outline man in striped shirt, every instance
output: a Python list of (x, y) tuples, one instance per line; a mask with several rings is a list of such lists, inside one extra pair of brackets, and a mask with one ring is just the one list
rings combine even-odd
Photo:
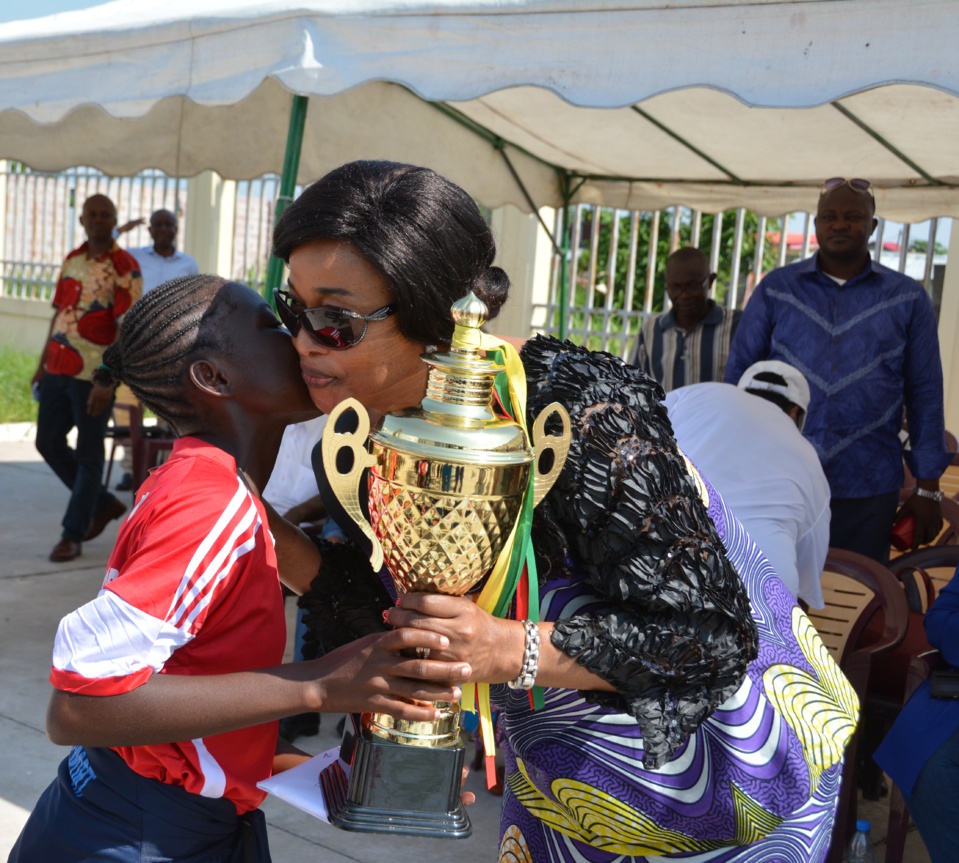
[(708, 296), (717, 274), (710, 272), (708, 258), (698, 248), (686, 247), (675, 251), (667, 260), (665, 270), (666, 289), (672, 308), (664, 313), (650, 316), (642, 325), (631, 362), (659, 382), (667, 392), (685, 385), (709, 381), (722, 381), (730, 346), (741, 312), (726, 310)]

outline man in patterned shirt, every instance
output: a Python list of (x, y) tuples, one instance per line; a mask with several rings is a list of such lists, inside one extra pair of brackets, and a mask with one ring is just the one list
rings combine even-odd
[(647, 318), (640, 330), (631, 363), (658, 381), (667, 393), (685, 385), (711, 381), (722, 381), (731, 341), (742, 312), (727, 310), (708, 297), (717, 274), (710, 272), (708, 257), (694, 247), (684, 247), (670, 255), (665, 265), (665, 283), (671, 306), (670, 311)]
[[(764, 359), (781, 360), (798, 368), (810, 383), (811, 399), (803, 433), (818, 453), (832, 492), (830, 546), (855, 551), (883, 562), (888, 560), (892, 523), (909, 515), (915, 518), (914, 546), (932, 541), (942, 527), (940, 476), (952, 458), (945, 445), (943, 382), (935, 313), (929, 296), (919, 283), (870, 259), (868, 241), (877, 224), (874, 199), (868, 180), (837, 178), (825, 181), (815, 217), (819, 251), (812, 257), (775, 270), (765, 277), (746, 306), (726, 367), (726, 381), (734, 384), (749, 365)], [(905, 409), (912, 447), (904, 456), (918, 482), (913, 494), (900, 509), (897, 502), (903, 481), (903, 450), (899, 435)]]
[[(103, 487), (104, 441), (113, 399), (113, 388), (94, 384), (91, 375), (100, 363), (104, 349), (115, 341), (121, 317), (141, 294), (142, 283), (136, 259), (114, 243), (113, 232), (117, 222), (116, 207), (109, 198), (99, 193), (85, 200), (80, 218), (88, 240), (65, 258), (53, 301), (55, 311), (33, 383), (40, 388), (36, 446), (42, 457), (71, 492), (62, 527), (61, 537), (50, 553), (50, 561), (67, 562), (81, 555), (81, 542), (98, 536), (110, 521), (121, 516), (126, 507)], [(77, 430), (76, 448), (71, 448), (66, 437), (74, 426)]]

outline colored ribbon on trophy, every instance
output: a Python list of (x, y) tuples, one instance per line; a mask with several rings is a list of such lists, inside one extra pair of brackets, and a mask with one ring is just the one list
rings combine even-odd
[[(531, 470), (527, 489), (519, 515), (508, 539), (476, 601), (480, 608), (495, 616), (506, 617), (515, 595), (517, 619), (539, 620), (539, 600), (537, 572), (531, 537), (533, 510), (533, 487), (535, 470)], [(505, 372), (496, 375), (495, 392), (498, 403), (506, 414), (521, 425), (529, 443), (530, 438), (526, 420), (527, 391), (525, 373), (518, 353), (512, 345), (494, 336), (475, 330), (480, 343), (453, 347), (478, 347), (486, 351), (488, 358), (504, 366)], [(483, 739), (488, 787), (495, 786), (495, 743), (488, 683), (477, 683), (471, 688), (463, 688), (462, 709), (478, 714)], [(542, 687), (534, 687), (529, 693), (531, 708), (543, 707)]]

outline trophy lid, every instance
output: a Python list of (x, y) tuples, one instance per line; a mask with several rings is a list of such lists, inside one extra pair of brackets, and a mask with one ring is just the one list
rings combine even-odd
[(419, 408), (397, 411), (384, 415), (369, 437), (377, 444), (427, 458), (440, 458), (445, 461), (475, 464), (512, 464), (532, 461), (533, 454), (525, 433), (519, 423), (496, 416), (491, 407), (495, 376), (506, 369), (481, 355), (481, 327), (487, 320), (488, 310), (485, 304), (472, 292), (450, 307), (455, 326), (449, 350), (421, 356), (430, 367), (426, 396)]

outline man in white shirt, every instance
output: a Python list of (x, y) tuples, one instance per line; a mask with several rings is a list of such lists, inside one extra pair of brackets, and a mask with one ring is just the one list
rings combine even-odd
[(677, 442), (682, 450), (719, 491), (791, 593), (815, 609), (824, 607), (820, 579), (829, 545), (830, 491), (817, 453), (800, 432), (809, 400), (809, 386), (799, 371), (781, 361), (763, 361), (748, 368), (737, 385), (710, 382), (681, 387), (667, 394), (665, 401)]
[(175, 242), (178, 230), (178, 220), (176, 215), (168, 210), (161, 209), (154, 212), (150, 217), (149, 230), (154, 245), (141, 248), (129, 249), (140, 265), (144, 294), (166, 281), (185, 276), (199, 274), (199, 268), (196, 260), (191, 256), (176, 249)]

